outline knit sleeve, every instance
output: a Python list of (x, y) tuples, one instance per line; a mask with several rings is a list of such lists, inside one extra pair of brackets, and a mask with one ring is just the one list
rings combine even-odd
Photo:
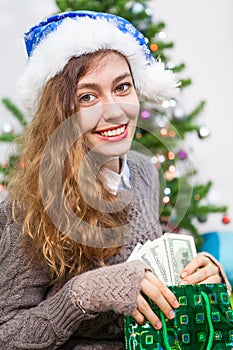
[(43, 266), (38, 266), (38, 268), (32, 268), (28, 263), (23, 252), (19, 229), (12, 221), (4, 228), (0, 241), (0, 348), (2, 350), (27, 349), (40, 349), (47, 350), (56, 349), (68, 340), (78, 327), (82, 321), (96, 317), (95, 313), (83, 313), (77, 306), (71, 291), (71, 281), (69, 281), (54, 295), (45, 300), (46, 293), (50, 279), (50, 273), (47, 267)]
[[(126, 263), (94, 270), (75, 277), (67, 282), (63, 286), (57, 293), (46, 298), (50, 278), (49, 268), (44, 265), (32, 267), (28, 262), (23, 250), (20, 229), (11, 218), (3, 229), (0, 241), (0, 350), (32, 349), (54, 350), (62, 346), (79, 328), (84, 323), (92, 319), (97, 319), (100, 311), (107, 310), (116, 310), (123, 313), (129, 313), (136, 307), (136, 298), (140, 288), (140, 282), (144, 275), (145, 268), (142, 263), (130, 264)], [(74, 290), (74, 281), (76, 281), (76, 287)], [(80, 305), (77, 300), (81, 301)]]
[(201, 254), (207, 257), (212, 260), (214, 264), (218, 266), (220, 274), (222, 278), (224, 284), (225, 282), (226, 286), (229, 296), (231, 296), (232, 290), (232, 288), (230, 282), (229, 282), (223, 267), (219, 261), (213, 257), (210, 253), (206, 252), (202, 252), (198, 253)]

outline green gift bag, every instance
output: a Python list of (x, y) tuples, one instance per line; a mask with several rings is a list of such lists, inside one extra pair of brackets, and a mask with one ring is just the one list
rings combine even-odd
[(156, 330), (152, 327), (148, 321), (142, 325), (137, 324), (135, 320), (129, 316), (124, 316), (124, 327), (125, 333), (126, 349), (131, 350), (133, 349), (138, 350), (148, 349), (159, 350), (213, 350), (233, 349), (233, 312), (225, 284), (202, 284), (194, 285), (170, 286), (171, 291), (175, 294), (181, 306), (175, 312), (175, 318), (172, 320), (167, 319), (157, 306), (150, 300), (148, 300), (153, 310), (159, 317), (163, 325), (162, 329)]

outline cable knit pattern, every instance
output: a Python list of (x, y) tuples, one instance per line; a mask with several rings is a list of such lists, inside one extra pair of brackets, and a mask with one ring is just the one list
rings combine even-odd
[[(68, 280), (63, 280), (50, 286), (50, 273), (48, 267), (43, 265), (33, 268), (28, 265), (26, 257), (22, 247), (21, 228), (12, 219), (10, 198), (0, 204), (0, 344), (0, 350), (17, 350), (28, 349), (53, 350), (57, 349), (74, 350), (120, 350), (124, 349), (123, 317), (122, 313), (130, 313), (135, 308), (137, 296), (144, 273), (144, 267), (142, 263), (136, 262), (127, 263), (126, 261), (137, 242), (145, 243), (147, 239), (153, 240), (161, 235), (161, 230), (158, 218), (158, 198), (159, 190), (157, 173), (146, 157), (134, 152), (129, 152), (128, 156), (133, 192), (133, 199), (130, 205), (129, 214), (129, 230), (125, 237), (125, 245), (121, 252), (106, 261), (106, 267), (89, 271)], [(81, 308), (77, 304), (73, 295), (73, 289), (81, 303)]]
[(90, 312), (102, 312), (110, 310), (113, 310), (118, 313), (130, 315), (137, 305), (137, 297), (140, 291), (141, 280), (143, 279), (146, 267), (141, 261), (135, 261), (111, 266), (100, 268), (96, 270), (85, 273), (74, 278), (72, 289), (79, 295), (79, 294), (84, 296), (81, 300), (82, 304), (81, 306), (86, 310)]

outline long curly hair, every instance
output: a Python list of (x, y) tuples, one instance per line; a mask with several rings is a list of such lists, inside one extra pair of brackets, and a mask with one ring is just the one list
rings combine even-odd
[(21, 219), (24, 246), (30, 261), (34, 263), (45, 261), (51, 269), (53, 282), (68, 274), (78, 274), (88, 270), (94, 264), (100, 266), (104, 265), (105, 260), (118, 253), (123, 246), (123, 229), (127, 222), (127, 207), (124, 203), (124, 198), (119, 200), (105, 189), (95, 172), (96, 164), (93, 157), (89, 157), (85, 137), (79, 134), (78, 119), (77, 82), (83, 76), (107, 54), (103, 51), (70, 59), (63, 71), (48, 81), (44, 88), (37, 112), (34, 118), (17, 141), (19, 152), (19, 161), (11, 177), (8, 188), (10, 194), (13, 198), (13, 216), (18, 223)]

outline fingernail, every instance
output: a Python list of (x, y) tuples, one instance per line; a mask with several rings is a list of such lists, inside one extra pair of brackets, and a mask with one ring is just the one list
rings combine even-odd
[(156, 330), (157, 329), (161, 329), (162, 328), (162, 324), (159, 320), (155, 325)]
[(178, 301), (176, 299), (174, 302), (174, 307), (179, 307), (180, 305)]
[(168, 318), (171, 319), (175, 317), (175, 314), (173, 310), (170, 310), (168, 314)]
[(188, 276), (188, 272), (186, 271), (185, 271), (181, 273), (181, 277), (184, 278), (187, 276)]

